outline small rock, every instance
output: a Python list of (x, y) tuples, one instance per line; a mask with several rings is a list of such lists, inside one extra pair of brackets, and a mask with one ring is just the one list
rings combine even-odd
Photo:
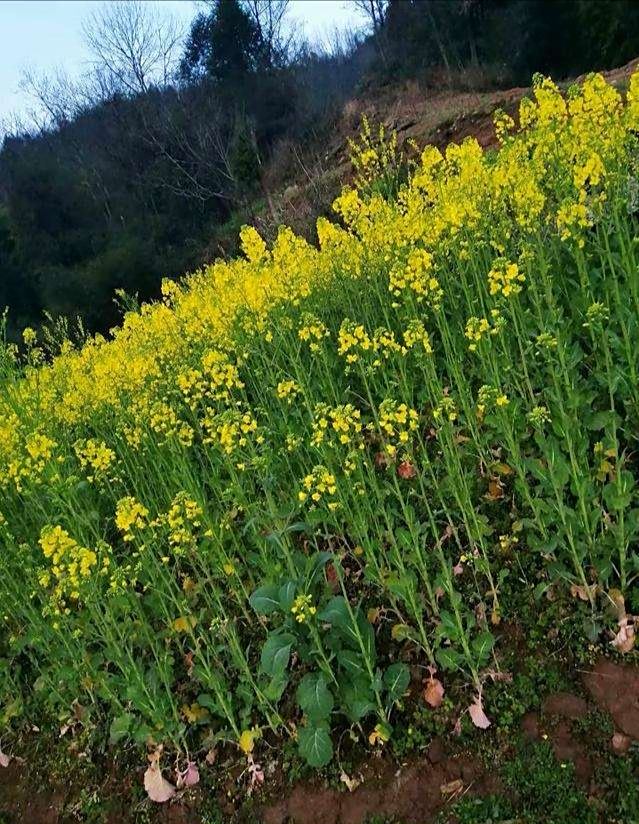
[(619, 732), (615, 732), (612, 737), (611, 742), (611, 747), (614, 753), (618, 755), (624, 755), (630, 748), (632, 740), (629, 736)]

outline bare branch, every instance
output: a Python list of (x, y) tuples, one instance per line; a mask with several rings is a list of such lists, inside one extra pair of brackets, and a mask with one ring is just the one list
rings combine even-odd
[(156, 4), (143, 3), (139, 0), (116, 0), (104, 5), (88, 17), (83, 26), (84, 39), (92, 53), (94, 67), (105, 76), (124, 93), (131, 94), (145, 93), (153, 86), (166, 86), (172, 78), (177, 64), (179, 49), (184, 33), (176, 18), (165, 12)]

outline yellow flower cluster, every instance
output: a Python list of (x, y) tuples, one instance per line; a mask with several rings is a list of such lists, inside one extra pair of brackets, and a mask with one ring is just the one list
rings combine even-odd
[(433, 351), (429, 334), (425, 328), (423, 322), (417, 319), (413, 319), (408, 325), (403, 334), (404, 342), (407, 349), (413, 349), (418, 348), (426, 353), (430, 355)]
[[(205, 433), (204, 443), (219, 445), (225, 454), (229, 455), (248, 445), (248, 436), (257, 431), (257, 422), (251, 413), (235, 409), (228, 409), (216, 414), (214, 410), (208, 409), (202, 421), (202, 425)], [(260, 443), (259, 435), (255, 442)]]
[(478, 394), (478, 400), (476, 410), (478, 419), (482, 420), (487, 412), (496, 407), (503, 408), (509, 404), (509, 400), (507, 396), (498, 389), (492, 386), (484, 385), (480, 387)]
[[(83, 581), (87, 580), (98, 565), (98, 557), (95, 551), (82, 546), (61, 527), (48, 525), (42, 529), (39, 542), (43, 555), (49, 562), (50, 566), (39, 575), (39, 584), (46, 588), (55, 581), (53, 597), (56, 602), (66, 597), (74, 601), (80, 599), (80, 591)], [(110, 561), (107, 554), (103, 559), (103, 569), (108, 568)]]
[(335, 445), (335, 441), (343, 446), (356, 444), (359, 449), (363, 449), (364, 445), (360, 437), (362, 428), (360, 411), (351, 404), (341, 405), (332, 408), (325, 404), (319, 404), (315, 407), (311, 442), (315, 447), (322, 444)]
[(191, 498), (184, 492), (180, 492), (175, 496), (167, 513), (157, 519), (161, 523), (166, 523), (169, 530), (169, 544), (177, 555), (196, 545), (197, 537), (197, 531), (201, 525), (202, 510), (198, 503)]
[[(384, 451), (393, 458), (397, 453), (398, 447), (409, 447), (412, 433), (416, 432), (418, 428), (419, 417), (417, 411), (406, 404), (387, 398), (380, 405), (378, 412), (378, 429), (384, 443)], [(377, 428), (374, 424), (369, 424), (369, 429), (373, 432)]]
[(367, 352), (374, 349), (374, 341), (368, 334), (362, 324), (358, 324), (346, 318), (342, 323), (338, 335), (338, 354), (346, 356), (347, 363), (354, 363), (359, 360), (361, 352)]
[(115, 522), (117, 527), (123, 535), (123, 540), (129, 542), (134, 540), (137, 532), (147, 526), (149, 513), (147, 508), (133, 497), (129, 496), (119, 500), (116, 505)]
[(424, 249), (414, 249), (409, 255), (406, 264), (397, 266), (392, 269), (389, 276), (389, 291), (396, 296), (400, 296), (406, 289), (415, 294), (418, 303), (426, 300), (434, 309), (439, 306), (443, 297), (443, 293), (438, 280), (433, 274), (433, 255)]
[(312, 604), (312, 599), (310, 595), (300, 595), (295, 598), (290, 610), (298, 623), (302, 623), (306, 622), (317, 613), (317, 608)]
[(88, 470), (92, 474), (88, 476), (89, 483), (103, 478), (114, 463), (115, 459), (115, 452), (107, 446), (105, 442), (90, 438), (85, 440), (81, 439), (74, 443), (74, 449), (82, 468)]
[(299, 385), (293, 380), (285, 380), (278, 383), (276, 390), (276, 394), (279, 399), (286, 400), (289, 405), (291, 405), (300, 391)]
[(584, 230), (592, 225), (592, 221), (588, 209), (584, 203), (565, 202), (559, 209), (556, 218), (556, 224), (559, 231), (561, 240), (565, 241), (571, 239), (575, 239), (579, 247), (583, 248), (585, 241), (583, 234)]
[[(302, 482), (302, 488), (298, 494), (298, 500), (303, 503), (309, 499), (313, 504), (317, 504), (324, 498), (328, 496), (329, 499), (334, 497), (337, 491), (337, 485), (335, 476), (324, 465), (318, 465), (313, 468), (311, 472), (305, 476)], [(338, 502), (334, 500), (328, 500), (328, 508), (332, 511), (337, 508)]]
[(444, 395), (438, 405), (433, 410), (433, 420), (438, 423), (445, 422), (454, 423), (458, 417), (458, 413), (456, 405), (453, 399), (449, 395)]
[(323, 323), (310, 313), (305, 313), (302, 317), (302, 324), (298, 331), (298, 335), (299, 339), (309, 344), (309, 347), (312, 352), (318, 352), (320, 349), (320, 344), (324, 338), (329, 337), (329, 332), (327, 328)]
[(489, 291), (491, 295), (502, 294), (506, 297), (518, 294), (522, 289), (522, 285), (525, 281), (525, 275), (519, 271), (518, 265), (503, 258), (497, 258), (488, 274)]
[(480, 318), (473, 316), (469, 318), (466, 324), (465, 336), (470, 342), (468, 346), (470, 351), (476, 351), (479, 343), (485, 336), (498, 334), (503, 328), (506, 322), (499, 309), (492, 309), (490, 319), (484, 317)]

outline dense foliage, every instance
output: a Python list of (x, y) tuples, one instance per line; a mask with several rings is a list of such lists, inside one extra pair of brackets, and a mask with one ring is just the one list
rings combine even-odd
[[(48, 116), (40, 128), (10, 128), (0, 152), (0, 309), (10, 306), (9, 329), (15, 339), (24, 325), (42, 323), (44, 310), (55, 316), (81, 315), (86, 329), (104, 332), (117, 322), (120, 310), (113, 303), (114, 290), (123, 288), (143, 299), (158, 297), (161, 278), (190, 271), (223, 251), (232, 251), (237, 226), (251, 221), (296, 174), (306, 180), (309, 155), (322, 154), (339, 106), (367, 79), (370, 88), (412, 77), (426, 85), (481, 88), (527, 83), (534, 70), (561, 78), (584, 71), (619, 65), (639, 53), (639, 7), (631, 0), (398, 0), (359, 3), (377, 12), (369, 36), (352, 36), (343, 48), (322, 49), (259, 25), (249, 11), (260, 8), (271, 23), (281, 14), (281, 0), (214, 0), (195, 16), (181, 56), (179, 75), (157, 83), (144, 81), (139, 88), (110, 75), (74, 91), (49, 79), (37, 90)], [(277, 169), (278, 147), (294, 145), (289, 169)], [(331, 201), (327, 198), (309, 208), (317, 216)]]
[(5, 346), (0, 407), (0, 603), (0, 700), (6, 720), (21, 713), (62, 717), (78, 703), (110, 718), (112, 739), (170, 745), (186, 757), (205, 739), (235, 742), (249, 754), (260, 735), (293, 736), (309, 765), (321, 766), (330, 760), (334, 727), (349, 725), (374, 747), (389, 739), (410, 675), (407, 662), (423, 667), (436, 698), (454, 677), (466, 682), (470, 717), (478, 727), (488, 724), (482, 693), (487, 674), (499, 667), (499, 627), (516, 616), (505, 591), (534, 588), (537, 597), (566, 591), (589, 606), (589, 632), (628, 652), (633, 644), (639, 564), (636, 448), (639, 402), (637, 191), (639, 75), (633, 76), (626, 99), (595, 74), (564, 96), (541, 76), (519, 109), (520, 127), (498, 112), (499, 152), (485, 154), (472, 138), (441, 153), (428, 146), (406, 183), (397, 174), (394, 144), (378, 143), (367, 129), (354, 151), (358, 188), (345, 190), (334, 205), (343, 224), (318, 221), (319, 250), (282, 228), (271, 250), (251, 227), (242, 231), (243, 258), (214, 264), (181, 282), (164, 281), (163, 300), (129, 313), (110, 341), (97, 335), (80, 348), (65, 340), (57, 357), (45, 364), (35, 332), (25, 330), (26, 363)]

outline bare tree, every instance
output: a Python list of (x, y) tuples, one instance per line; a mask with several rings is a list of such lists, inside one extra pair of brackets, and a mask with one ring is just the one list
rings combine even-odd
[(386, 65), (387, 60), (384, 23), (385, 23), (389, 5), (389, 0), (353, 0), (353, 5), (367, 20), (370, 26), (380, 55)]
[(117, 0), (105, 4), (90, 15), (83, 25), (84, 38), (93, 56), (94, 67), (118, 85), (121, 91), (131, 94), (146, 93), (151, 86), (165, 86), (172, 78), (177, 64), (179, 48), (183, 37), (183, 32), (175, 17), (166, 13), (156, 4), (145, 3), (140, 0)]
[(385, 21), (388, 4), (388, 0), (353, 0), (353, 4), (360, 14), (364, 16), (372, 27), (373, 34), (378, 35), (382, 28)]
[(288, 24), (286, 19), (290, 0), (243, 0), (243, 6), (255, 24), (264, 52), (265, 65), (270, 68), (287, 57), (291, 43), (294, 38), (294, 31)]

